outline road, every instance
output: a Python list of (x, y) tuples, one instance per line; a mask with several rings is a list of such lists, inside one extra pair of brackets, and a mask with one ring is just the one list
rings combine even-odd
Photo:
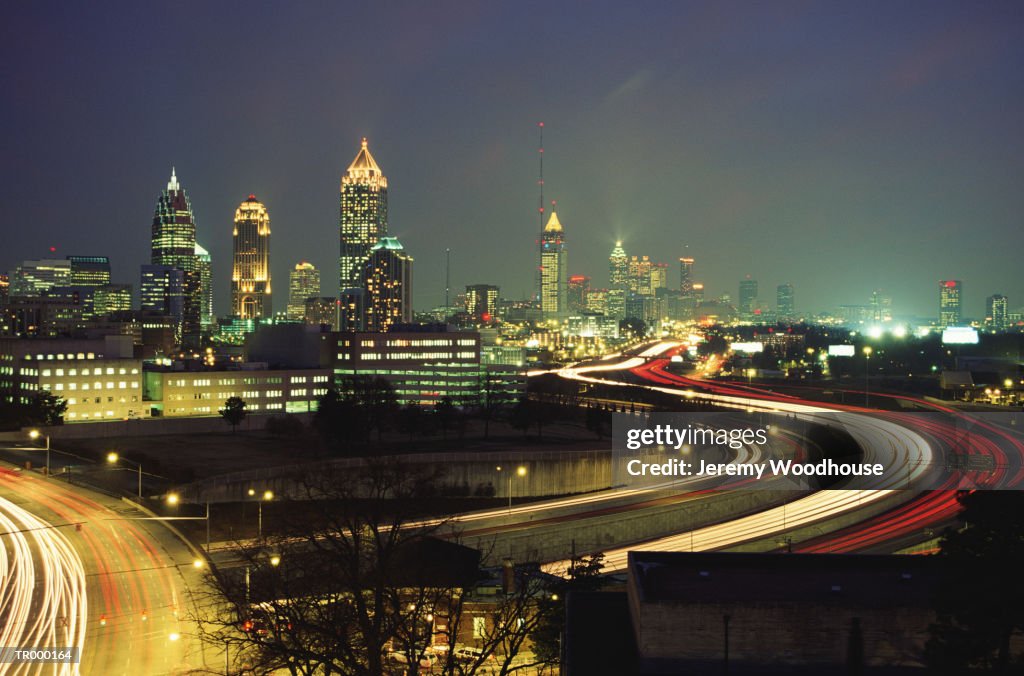
[[(858, 512), (877, 500), (894, 507), (881, 515), (866, 515), (863, 522), (832, 536), (819, 527), (822, 536), (798, 551), (860, 551), (947, 523), (958, 511), (954, 489), (977, 486), (1015, 488), (1024, 482), (1024, 445), (1020, 436), (985, 421), (961, 415), (954, 410), (907, 398), (908, 402), (942, 412), (948, 417), (937, 421), (906, 414), (881, 414), (858, 407), (821, 404), (736, 383), (724, 383), (677, 375), (669, 371), (670, 357), (683, 346), (677, 341), (659, 341), (632, 352), (554, 371), (561, 377), (585, 383), (642, 388), (712, 404), (727, 409), (781, 413), (812, 420), (820, 414), (848, 413), (843, 423), (866, 451), (891, 466), (904, 469), (905, 482), (893, 480), (873, 491), (821, 491), (785, 505), (691, 531), (605, 550), (606, 571), (624, 568), (628, 550), (661, 550), (674, 551), (719, 550), (758, 540), (782, 538), (792, 546), (786, 535), (801, 528), (828, 522)], [(989, 468), (954, 472), (941, 487), (946, 489), (921, 493), (905, 489), (909, 486), (934, 485), (951, 459), (975, 461), (970, 464)], [(565, 569), (566, 560), (549, 563), (546, 568), (554, 573)]]
[(0, 472), (0, 526), (3, 530), (3, 584), (0, 594), (4, 631), (3, 645), (42, 648), (81, 646), (81, 665), (54, 670), (53, 665), (0, 665), (0, 674), (117, 674), (154, 676), (185, 673), (203, 664), (202, 650), (190, 627), (188, 587), (199, 584), (202, 572), (193, 566), (194, 555), (167, 529), (130, 504), (30, 472), (7, 469)]

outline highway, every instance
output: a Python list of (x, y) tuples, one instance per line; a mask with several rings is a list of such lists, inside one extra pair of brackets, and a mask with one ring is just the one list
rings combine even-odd
[(29, 472), (6, 469), (0, 472), (0, 528), (3, 532), (0, 566), (4, 573), (0, 597), (3, 645), (40, 648), (80, 647), (81, 665), (0, 664), (0, 674), (117, 674), (154, 676), (185, 673), (204, 664), (202, 650), (187, 619), (189, 612), (188, 587), (199, 584), (202, 572), (194, 567), (192, 552), (166, 528), (129, 504)]
[[(904, 470), (875, 490), (819, 491), (778, 507), (686, 532), (604, 550), (606, 571), (623, 569), (628, 550), (691, 551), (720, 550), (759, 540), (774, 540), (803, 527), (823, 524), (881, 501), (889, 508), (884, 514), (866, 516), (864, 522), (831, 535), (820, 529), (822, 536), (796, 551), (858, 552), (886, 541), (945, 524), (958, 512), (955, 490), (977, 486), (1016, 487), (1024, 475), (1024, 446), (1018, 437), (987, 423), (971, 420), (975, 433), (965, 441), (963, 432), (947, 420), (938, 421), (905, 414), (880, 414), (856, 407), (820, 404), (735, 383), (722, 384), (677, 375), (668, 371), (669, 356), (683, 346), (677, 341), (660, 341), (629, 354), (618, 355), (599, 361), (555, 370), (560, 377), (585, 383), (642, 388), (738, 410), (784, 413), (813, 421), (818, 415), (844, 412), (843, 423), (871, 458)], [(958, 471), (942, 483), (950, 457), (980, 456), (989, 461), (990, 471)], [(559, 560), (546, 565), (548, 571), (563, 572), (568, 562)], [(938, 486), (944, 489), (922, 493), (904, 488), (923, 485)], [(948, 415), (958, 415), (951, 408), (933, 407)]]

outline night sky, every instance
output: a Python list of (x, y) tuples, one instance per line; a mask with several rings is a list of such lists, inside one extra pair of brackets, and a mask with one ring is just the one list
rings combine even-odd
[(338, 183), (364, 136), (390, 182), (390, 228), (415, 258), (415, 299), (418, 310), (443, 303), (444, 248), (452, 247), (452, 289), (472, 283), (498, 283), (505, 297), (526, 296), (532, 289), (537, 229), (537, 121), (544, 120), (546, 199), (554, 199), (567, 235), (570, 272), (592, 275), (596, 287), (607, 284), (607, 255), (618, 237), (628, 251), (672, 263), (670, 284), (679, 283), (676, 262), (686, 244), (710, 297), (737, 292), (738, 279), (750, 272), (772, 307), (777, 283), (793, 282), (798, 309), (829, 309), (840, 303), (866, 303), (873, 287), (889, 291), (897, 314), (936, 315), (939, 278), (963, 279), (967, 314), (981, 315), (986, 295), (1008, 293), (1011, 308), (1024, 307), (1024, 227), (1024, 4), (987, 2), (552, 3), (219, 3), (173, 1), (156, 3), (8, 3), (0, 30), (0, 85), (4, 134), (0, 140), (0, 270), (49, 253), (110, 255), (116, 280), (138, 285), (138, 265), (147, 261), (154, 204), (174, 165), (192, 201), (201, 242), (214, 256), (216, 312), (228, 312), (232, 217), (237, 204), (252, 192), (267, 204), (271, 217), (275, 310), (285, 308), (288, 270), (302, 258), (321, 268), (325, 294), (337, 293)]

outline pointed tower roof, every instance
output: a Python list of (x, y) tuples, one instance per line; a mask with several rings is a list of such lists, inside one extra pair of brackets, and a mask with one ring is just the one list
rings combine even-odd
[(368, 142), (366, 137), (362, 137), (361, 148), (353, 161), (348, 168), (349, 173), (356, 172), (368, 172), (371, 176), (375, 174), (379, 175), (381, 171), (379, 166), (368, 149)]
[(562, 232), (563, 228), (557, 216), (556, 212), (552, 211), (551, 215), (546, 226), (544, 230), (546, 232)]
[(172, 165), (172, 173), (169, 181), (167, 187), (167, 192), (175, 191), (175, 192), (180, 190), (180, 186), (177, 179), (175, 169)]

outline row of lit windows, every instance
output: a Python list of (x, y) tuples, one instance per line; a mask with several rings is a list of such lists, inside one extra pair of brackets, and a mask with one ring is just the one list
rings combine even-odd
[[(67, 383), (67, 390), (74, 391), (80, 389), (84, 391), (90, 390), (90, 388), (98, 390), (104, 389), (104, 383), (99, 380), (91, 384), (87, 382), (80, 383)], [(127, 381), (120, 381), (116, 384), (111, 381), (107, 381), (105, 385), (105, 389), (127, 389), (130, 385)], [(52, 390), (56, 392), (64, 391), (65, 387), (65, 383), (53, 383)], [(137, 389), (139, 386), (139, 382), (133, 381), (130, 384), (131, 389)]]
[[(76, 398), (68, 398), (67, 401), (68, 406), (74, 406), (80, 404), (85, 405), (91, 403), (99, 404), (102, 403), (102, 397), (96, 397), (92, 398), (84, 398), (80, 400)], [(119, 403), (128, 403), (128, 398), (123, 396), (118, 399)], [(113, 403), (115, 398), (109, 396), (105, 398), (107, 403)], [(133, 402), (138, 402), (138, 395), (134, 395), (129, 399)]]
[(77, 419), (86, 420), (91, 418), (100, 419), (104, 417), (114, 417), (114, 411), (108, 410), (103, 414), (98, 412), (91, 415), (88, 413), (83, 413), (79, 415), (74, 412), (67, 413), (70, 420)]
[[(115, 368), (111, 367), (101, 368), (92, 369), (92, 375), (114, 375), (115, 373)], [(54, 369), (52, 372), (56, 377), (61, 377), (65, 376), (65, 369)], [(67, 376), (74, 376), (79, 375), (79, 369), (66, 369)], [(125, 375), (129, 373), (129, 370), (123, 367), (116, 369), (119, 375)], [(90, 375), (90, 368), (84, 368), (80, 370), (80, 375), (86, 376)], [(47, 368), (42, 370), (42, 376), (47, 377), (51, 376), (51, 371), (52, 370)], [(129, 374), (137, 375), (139, 371), (138, 368), (131, 368)]]
[[(36, 354), (36, 361), (51, 360), (57, 359), (55, 360), (95, 359), (96, 357), (95, 353), (90, 352), (88, 353), (82, 353), (52, 354)], [(32, 355), (25, 355), (24, 360), (32, 360)]]
[[(409, 352), (383, 353), (365, 353), (360, 357), (364, 360), (415, 360), (438, 359), (474, 359), (478, 356), (476, 352), (469, 351), (456, 353), (448, 352)], [(339, 359), (343, 356), (339, 354)]]

